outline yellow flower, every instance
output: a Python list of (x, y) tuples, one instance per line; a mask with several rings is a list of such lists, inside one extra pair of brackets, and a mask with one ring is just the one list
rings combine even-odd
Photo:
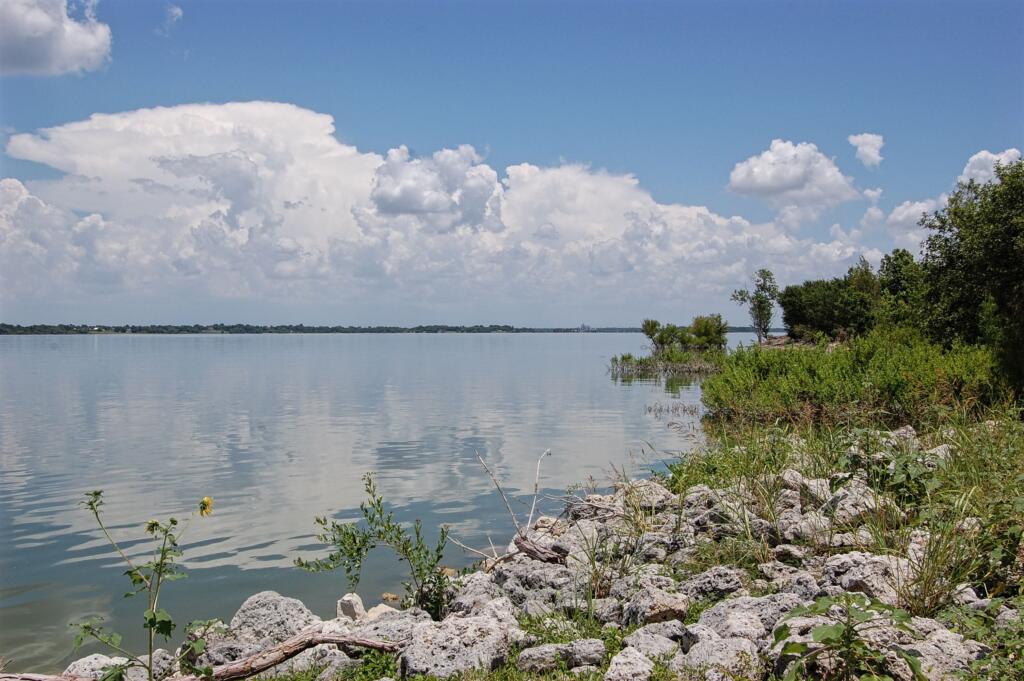
[(209, 496), (204, 496), (199, 503), (199, 516), (204, 517), (208, 516), (212, 513), (213, 507), (213, 499)]
[(159, 522), (154, 519), (150, 519), (145, 525), (145, 530), (147, 533), (154, 534), (159, 528)]

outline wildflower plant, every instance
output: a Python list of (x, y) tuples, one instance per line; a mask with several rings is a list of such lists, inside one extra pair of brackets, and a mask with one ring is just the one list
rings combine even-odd
[[(145, 670), (148, 681), (154, 681), (155, 675), (153, 655), (157, 637), (170, 640), (177, 626), (168, 611), (159, 605), (161, 592), (166, 583), (187, 577), (178, 560), (183, 556), (179, 544), (193, 517), (182, 523), (172, 516), (165, 521), (151, 519), (144, 524), (144, 531), (152, 540), (154, 548), (149, 561), (139, 562), (130, 558), (113, 538), (104, 522), (101, 509), (104, 504), (102, 489), (85, 493), (85, 500), (80, 504), (92, 514), (105, 538), (127, 567), (125, 574), (131, 582), (131, 590), (125, 593), (125, 597), (143, 596), (147, 602), (142, 621), (147, 640), (147, 654), (143, 656), (134, 655), (122, 646), (122, 636), (101, 626), (102, 618), (97, 617), (74, 625), (78, 630), (75, 640), (75, 650), (89, 640), (96, 640), (125, 658), (124, 662), (112, 665), (105, 669), (101, 681), (123, 681), (129, 669), (140, 668)], [(205, 637), (217, 629), (219, 625), (216, 620), (190, 622), (186, 628), (186, 642), (179, 650), (174, 661), (185, 672), (208, 677), (212, 677), (212, 669), (195, 667), (194, 662), (205, 649)], [(213, 499), (207, 496), (201, 499), (193, 516), (206, 517), (213, 513)]]

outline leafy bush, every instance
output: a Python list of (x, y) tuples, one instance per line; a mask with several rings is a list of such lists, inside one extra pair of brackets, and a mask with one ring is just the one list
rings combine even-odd
[(422, 608), (439, 620), (447, 603), (447, 588), (449, 580), (441, 565), (448, 535), (447, 528), (442, 527), (437, 544), (432, 548), (425, 542), (420, 519), (415, 520), (411, 533), (394, 520), (393, 512), (385, 510), (382, 496), (378, 492), (372, 475), (366, 474), (363, 479), (368, 499), (359, 506), (366, 527), (353, 523), (342, 523), (322, 517), (314, 519), (321, 530), (316, 538), (334, 549), (326, 558), (307, 561), (301, 558), (294, 559), (297, 566), (312, 572), (328, 571), (343, 567), (351, 589), (358, 585), (364, 561), (369, 552), (379, 544), (390, 546), (402, 561), (409, 565), (410, 580), (403, 583), (407, 596), (407, 604)]
[(793, 422), (852, 423), (880, 422), (900, 425), (931, 423), (941, 416), (957, 410), (972, 412), (1003, 397), (1003, 391), (992, 351), (982, 347), (956, 345), (948, 352), (906, 329), (881, 329), (837, 347), (740, 348), (726, 357), (719, 372), (702, 383), (703, 400), (713, 418), (765, 423), (779, 420)]
[(728, 326), (719, 314), (695, 316), (690, 326), (678, 326), (674, 324), (662, 324), (656, 320), (646, 318), (641, 325), (641, 330), (652, 342), (655, 354), (671, 351), (691, 351), (722, 350), (726, 347)]

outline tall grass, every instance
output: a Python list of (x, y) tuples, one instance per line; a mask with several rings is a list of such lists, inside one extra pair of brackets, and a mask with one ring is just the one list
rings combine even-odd
[(758, 423), (778, 422), (833, 424), (867, 424), (871, 423), (929, 425), (957, 411), (972, 413), (1003, 398), (1006, 392), (997, 372), (996, 358), (989, 348), (958, 345), (947, 351), (906, 329), (879, 329), (841, 345), (799, 346), (775, 349), (753, 347), (737, 349), (725, 358), (718, 373), (708, 377), (702, 384), (703, 398), (712, 419)]

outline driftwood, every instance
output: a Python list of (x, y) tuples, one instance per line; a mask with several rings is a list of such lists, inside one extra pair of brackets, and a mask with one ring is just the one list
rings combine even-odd
[(549, 563), (555, 563), (564, 564), (566, 559), (566, 554), (541, 545), (532, 541), (518, 532), (514, 539), (515, 546), (523, 553), (536, 560)]
[[(212, 681), (235, 681), (250, 677), (280, 664), (308, 649), (321, 644), (336, 644), (345, 648), (366, 648), (390, 652), (394, 652), (402, 648), (402, 643), (369, 639), (338, 633), (325, 633), (313, 628), (299, 633), (277, 645), (247, 658), (213, 668)], [(95, 681), (94, 676), (50, 675), (24, 673), (0, 673), (0, 681)], [(178, 674), (166, 677), (165, 681), (208, 681), (205, 677)]]

